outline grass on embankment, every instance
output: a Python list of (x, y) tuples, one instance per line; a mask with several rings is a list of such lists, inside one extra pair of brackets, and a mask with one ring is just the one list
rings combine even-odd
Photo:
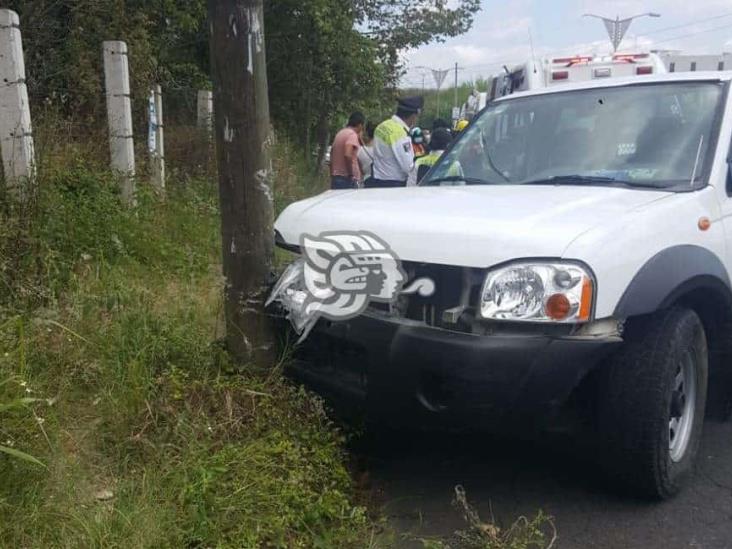
[[(0, 545), (16, 547), (261, 547), (365, 546), (372, 533), (364, 509), (352, 503), (353, 486), (345, 468), (341, 437), (327, 418), (318, 399), (283, 382), (276, 371), (260, 375), (233, 364), (219, 344), (222, 282), (219, 271), (219, 224), (214, 190), (207, 184), (174, 185), (163, 202), (143, 189), (135, 211), (121, 209), (112, 177), (77, 166), (43, 176), (40, 196), (34, 211), (20, 221), (16, 211), (0, 212), (0, 444), (36, 456), (44, 467), (0, 453)], [(39, 399), (8, 410), (5, 406), (22, 398)]]

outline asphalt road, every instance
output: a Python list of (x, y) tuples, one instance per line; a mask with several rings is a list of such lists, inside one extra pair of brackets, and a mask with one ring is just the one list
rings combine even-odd
[(494, 516), (497, 524), (505, 526), (521, 515), (532, 516), (540, 509), (553, 516), (559, 536), (555, 545), (560, 549), (682, 549), (732, 549), (732, 424), (707, 421), (694, 481), (681, 495), (668, 502), (650, 503), (614, 495), (600, 481), (585, 452), (574, 448), (565, 440), (528, 443), (462, 435), (424, 434), (402, 437), (388, 447), (359, 449), (361, 468), (374, 497), (399, 535), (399, 547), (422, 547), (409, 538), (430, 537), (450, 538), (455, 530), (466, 528), (461, 515), (451, 504), (456, 484), (465, 487), (468, 499), (484, 519)]

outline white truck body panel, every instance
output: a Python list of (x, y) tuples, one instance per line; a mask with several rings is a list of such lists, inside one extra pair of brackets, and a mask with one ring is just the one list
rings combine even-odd
[[(663, 250), (673, 246), (692, 245), (705, 248), (721, 260), (732, 280), (732, 198), (727, 195), (726, 182), (732, 135), (732, 97), (731, 93), (727, 99), (708, 186), (692, 192), (673, 192), (605, 187), (509, 185), (367, 189), (348, 191), (330, 191), (289, 206), (277, 219), (275, 226), (287, 243), (297, 244), (302, 234), (318, 234), (325, 231), (368, 230), (383, 238), (402, 260), (487, 268), (516, 259), (563, 258), (582, 261), (592, 269), (597, 281), (595, 319), (610, 317), (630, 282), (647, 261)], [(558, 93), (591, 87), (623, 86), (640, 82), (637, 77), (570, 84), (526, 92), (512, 96)], [(730, 80), (732, 73), (679, 73), (645, 77), (654, 81)], [(702, 216), (711, 220), (711, 229), (701, 232), (697, 223)]]

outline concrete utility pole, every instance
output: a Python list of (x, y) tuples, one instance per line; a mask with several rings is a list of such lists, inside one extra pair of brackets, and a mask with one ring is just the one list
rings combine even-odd
[(25, 70), (19, 19), (16, 12), (3, 8), (0, 12), (0, 77), (2, 81), (0, 88), (0, 147), (6, 184), (10, 193), (19, 199), (23, 197), (22, 181), (31, 180), (35, 174), (34, 148), (33, 143), (28, 95), (25, 80)]
[(213, 95), (211, 91), (205, 90), (199, 90), (197, 93), (197, 128), (211, 132), (212, 128), (213, 114)]
[(264, 312), (264, 303), (267, 299), (272, 275), (273, 247), (273, 209), (271, 183), (272, 169), (269, 155), (270, 137), (262, 0), (208, 0), (208, 10), (211, 32), (210, 49), (214, 104), (214, 130), (216, 145), (222, 225), (223, 271), (226, 281), (225, 289), (226, 339), (229, 350), (241, 359), (271, 368), (276, 356), (275, 339), (271, 324)]
[(111, 169), (119, 175), (122, 199), (125, 204), (130, 205), (135, 204), (135, 166), (129, 79), (127, 48), (126, 42), (120, 41), (103, 41), (103, 53), (107, 110), (109, 134)]
[(150, 155), (151, 167), (151, 173), (153, 185), (160, 191), (164, 191), (165, 185), (164, 133), (162, 95), (160, 85), (155, 85), (150, 93), (149, 102), (149, 126), (148, 147)]

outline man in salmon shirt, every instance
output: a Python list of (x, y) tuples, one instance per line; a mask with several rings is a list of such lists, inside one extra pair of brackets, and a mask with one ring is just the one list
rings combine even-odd
[(340, 130), (335, 137), (331, 149), (330, 169), (331, 179), (331, 189), (354, 189), (358, 187), (358, 182), (361, 178), (361, 174), (358, 159), (358, 152), (361, 145), (360, 137), (365, 123), (365, 116), (360, 112), (354, 112), (350, 116), (346, 127)]

